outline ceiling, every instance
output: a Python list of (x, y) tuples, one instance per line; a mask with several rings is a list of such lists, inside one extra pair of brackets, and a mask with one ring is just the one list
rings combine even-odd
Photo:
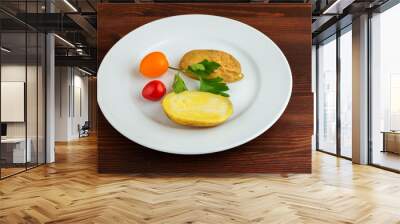
[[(0, 17), (2, 29), (4, 39), (3, 45), (13, 48), (15, 54), (25, 54), (25, 42), (24, 35), (17, 33), (27, 29), (42, 32), (56, 32), (61, 38), (55, 38), (56, 50), (56, 55), (59, 56), (59, 60), (66, 60), (61, 63), (68, 64), (68, 60), (73, 63), (90, 59), (90, 63), (94, 63), (90, 68), (96, 70), (96, 28), (97, 24), (96, 7), (97, 3), (103, 2), (122, 3), (153, 2), (150, 0), (47, 0), (47, 5), (45, 0), (1, 0), (0, 5)], [(287, 3), (311, 3), (313, 6), (313, 20), (309, 22), (313, 24), (313, 36), (315, 37), (321, 34), (336, 22), (347, 14), (363, 10), (366, 8), (381, 4), (387, 0), (154, 0), (156, 2), (250, 2)], [(74, 45), (74, 47), (62, 40), (66, 40)], [(32, 51), (29, 43), (28, 54)], [(328, 14), (322, 14), (329, 8)], [(340, 3), (336, 4), (335, 1)]]

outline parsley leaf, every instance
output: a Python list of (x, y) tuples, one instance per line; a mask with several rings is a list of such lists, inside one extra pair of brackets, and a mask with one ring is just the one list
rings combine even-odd
[(190, 65), (190, 69), (192, 69), (192, 71), (198, 71), (196, 70), (205, 71), (205, 66), (203, 64), (197, 63), (198, 64), (194, 64)]
[(209, 61), (205, 59), (205, 60), (202, 61), (198, 63), (188, 66), (187, 70), (199, 78), (204, 78), (208, 76), (213, 72), (220, 67), (220, 64), (217, 63), (212, 61)]
[(225, 83), (224, 83), (222, 78), (218, 77), (217, 78), (209, 79), (200, 78), (200, 85), (199, 90), (201, 91), (208, 92), (223, 96), (228, 97), (230, 96), (224, 92), (230, 89), (229, 88)]
[(189, 72), (196, 76), (200, 81), (199, 91), (208, 92), (222, 96), (229, 97), (229, 95), (225, 92), (229, 90), (229, 88), (222, 78), (218, 77), (209, 79), (208, 76), (221, 66), (216, 62), (206, 60), (188, 66), (186, 70), (174, 69), (178, 71), (178, 72), (175, 76), (173, 84), (173, 89), (175, 93), (179, 93), (188, 90), (183, 80), (179, 75), (179, 72)]
[(175, 93), (179, 93), (187, 90), (187, 88), (184, 81), (183, 80), (179, 75), (179, 73), (177, 73), (174, 78), (173, 85), (173, 90)]

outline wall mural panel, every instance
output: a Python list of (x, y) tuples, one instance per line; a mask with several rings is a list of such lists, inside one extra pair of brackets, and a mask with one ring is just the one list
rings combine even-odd
[(255, 139), (234, 149), (216, 153), (200, 155), (178, 155), (159, 152), (149, 149), (135, 143), (124, 137), (116, 130), (110, 124), (105, 118), (100, 109), (98, 109), (98, 171), (104, 173), (137, 173), (141, 172), (200, 173), (311, 173), (311, 138), (313, 131), (313, 95), (311, 91), (311, 4), (305, 4), (174, 4), (158, 4), (98, 4), (98, 53), (100, 61), (111, 47), (123, 36), (136, 28), (154, 20), (170, 16), (186, 14), (208, 14), (221, 16), (237, 20), (252, 26), (271, 38), (280, 48), (288, 60), (291, 68), (293, 79), (292, 97), (285, 111), (278, 121), (268, 130)]

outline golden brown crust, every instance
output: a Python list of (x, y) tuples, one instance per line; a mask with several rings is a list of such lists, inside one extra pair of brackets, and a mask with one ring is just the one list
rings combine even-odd
[[(238, 81), (242, 79), (243, 75), (241, 71), (241, 66), (239, 62), (230, 54), (223, 51), (217, 50), (192, 50), (184, 54), (181, 60), (179, 65), (180, 69), (185, 70), (188, 66), (193, 64), (198, 63), (204, 60), (213, 61), (218, 63), (222, 66), (219, 68), (210, 75), (210, 79), (211, 78), (221, 77), (225, 82), (230, 83)], [(191, 74), (187, 72), (184, 74), (190, 77), (196, 79), (196, 77)]]

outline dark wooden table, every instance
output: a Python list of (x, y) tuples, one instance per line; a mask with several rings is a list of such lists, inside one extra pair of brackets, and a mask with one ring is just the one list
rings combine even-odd
[(205, 155), (193, 156), (176, 155), (158, 152), (139, 145), (122, 136), (107, 121), (99, 109), (98, 126), (98, 170), (102, 173), (139, 173), (148, 172), (157, 173), (161, 172), (176, 173), (305, 173), (311, 173), (311, 138), (313, 130), (313, 96), (311, 90), (311, 4), (286, 4), (238, 3), (223, 4), (219, 3), (175, 4), (159, 3), (137, 4), (105, 4), (98, 4), (98, 47), (99, 63), (111, 46), (126, 34), (136, 28), (151, 21), (164, 17), (183, 14), (208, 14), (228, 17), (249, 24), (267, 35), (282, 49), (290, 64), (293, 75), (293, 92), (288, 106), (283, 115), (274, 126), (257, 138), (237, 148), (222, 152)]

